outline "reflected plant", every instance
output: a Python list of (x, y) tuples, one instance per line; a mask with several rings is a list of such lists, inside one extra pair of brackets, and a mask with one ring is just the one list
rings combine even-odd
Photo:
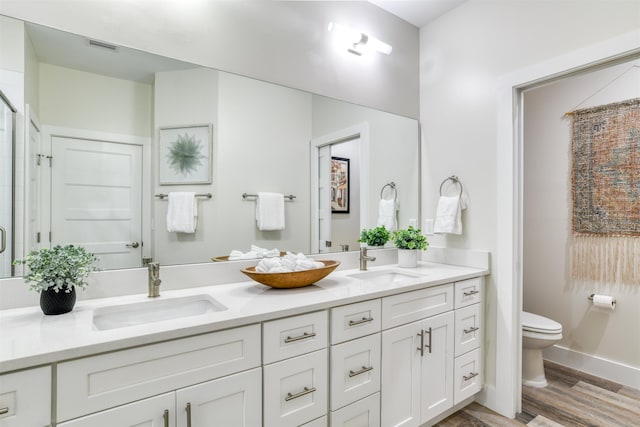
[(171, 144), (167, 158), (169, 162), (169, 166), (178, 173), (185, 175), (189, 175), (191, 172), (195, 172), (202, 164), (202, 159), (206, 157), (202, 154), (202, 147), (200, 141), (196, 139), (195, 135), (189, 135), (185, 132), (184, 136), (179, 134), (176, 140)]

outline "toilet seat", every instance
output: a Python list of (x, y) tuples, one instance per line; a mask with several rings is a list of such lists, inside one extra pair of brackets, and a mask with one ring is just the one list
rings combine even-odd
[(527, 312), (523, 311), (521, 320), (522, 322), (522, 327), (523, 331), (533, 332), (537, 333), (546, 334), (557, 334), (562, 332), (562, 325), (555, 321), (542, 316)]

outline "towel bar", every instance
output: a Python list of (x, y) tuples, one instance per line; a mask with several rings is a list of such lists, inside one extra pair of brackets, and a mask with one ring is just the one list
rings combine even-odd
[(441, 197), (442, 195), (442, 191), (444, 184), (448, 181), (453, 181), (454, 183), (459, 185), (460, 189), (459, 196), (462, 196), (463, 192), (463, 186), (461, 182), (457, 176), (453, 175), (444, 179), (441, 184), (439, 191)]
[(393, 182), (392, 182), (385, 184), (382, 188), (380, 194), (380, 198), (383, 199), (383, 195), (384, 191), (388, 186), (392, 192), (393, 190), (394, 196), (394, 200), (397, 200), (397, 193), (396, 184)]
[[(257, 198), (258, 196), (257, 194), (253, 194), (243, 193), (242, 196), (243, 199), (252, 198)], [(296, 198), (296, 196), (291, 194), (289, 195), (284, 195), (284, 199), (285, 198), (291, 201)]]
[[(212, 198), (212, 194), (210, 193), (205, 193), (201, 194), (195, 194), (196, 197), (204, 197), (210, 199)], [(155, 197), (159, 198), (162, 200), (164, 200), (166, 198), (168, 198), (168, 194), (156, 194)]]

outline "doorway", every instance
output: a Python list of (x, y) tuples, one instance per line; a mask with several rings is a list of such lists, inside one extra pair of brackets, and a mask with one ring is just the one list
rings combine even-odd
[(0, 90), (0, 207), (0, 277), (8, 277), (12, 276), (13, 268), (12, 264), (14, 251), (14, 213), (12, 207), (14, 204), (14, 195), (13, 191), (14, 185), (15, 139), (15, 120), (16, 110)]

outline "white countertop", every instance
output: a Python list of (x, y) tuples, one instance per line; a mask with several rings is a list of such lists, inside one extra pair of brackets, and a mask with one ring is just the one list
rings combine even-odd
[(404, 281), (402, 285), (379, 284), (349, 276), (361, 272), (356, 269), (335, 271), (314, 285), (292, 289), (273, 289), (253, 281), (162, 291), (158, 300), (193, 295), (208, 295), (226, 307), (224, 311), (103, 331), (95, 330), (93, 324), (93, 312), (96, 308), (151, 300), (144, 294), (132, 295), (79, 301), (72, 312), (55, 316), (44, 316), (39, 306), (4, 310), (0, 311), (0, 373), (116, 350), (235, 327), (356, 302), (453, 282), (488, 274), (488, 270), (436, 263), (420, 262), (416, 269), (401, 269), (394, 265), (372, 266), (368, 271), (395, 270), (424, 276)]

